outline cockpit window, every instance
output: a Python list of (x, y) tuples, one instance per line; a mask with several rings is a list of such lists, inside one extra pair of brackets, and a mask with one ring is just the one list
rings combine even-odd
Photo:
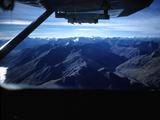
[(4, 7), (5, 3), (1, 2), (0, 19), (0, 85), (12, 89), (34, 88), (57, 89), (94, 89), (117, 90), (160, 90), (160, 11), (160, 0), (154, 0), (137, 1), (123, 2), (119, 0), (114, 0), (114, 2), (110, 0), (91, 0), (83, 4), (78, 0), (73, 4), (71, 0), (65, 0), (65, 2), (48, 0), (42, 2), (26, 0), (17, 0), (14, 4), (13, 10)]

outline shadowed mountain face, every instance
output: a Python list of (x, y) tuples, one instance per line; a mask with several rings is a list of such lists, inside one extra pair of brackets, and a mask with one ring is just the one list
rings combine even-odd
[(135, 57), (120, 65), (116, 68), (117, 73), (121, 74), (129, 78), (135, 79), (131, 82), (138, 82), (143, 84), (149, 87), (154, 88), (159, 88), (160, 86), (160, 48), (149, 55), (143, 55)]
[[(149, 41), (131, 39), (113, 38), (104, 39), (100, 38), (70, 38), (55, 40), (47, 40), (31, 39), (27, 40), (23, 43), (2, 61), (1, 60), (1, 65), (8, 67), (7, 78), (5, 81), (7, 83), (11, 83), (33, 85), (40, 87), (51, 88), (55, 88), (55, 86), (62, 88), (90, 89), (118, 89), (123, 90), (134, 89), (132, 90), (141, 89), (147, 89), (151, 87), (155, 88), (159, 88), (160, 79), (159, 66), (160, 61), (159, 54), (159, 49), (158, 49), (160, 45), (157, 39), (149, 39)], [(33, 43), (37, 42), (38, 44)]]

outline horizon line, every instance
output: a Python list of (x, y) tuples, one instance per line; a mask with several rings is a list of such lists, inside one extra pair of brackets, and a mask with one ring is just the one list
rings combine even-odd
[[(131, 37), (117, 37), (119, 36), (115, 37), (103, 37), (97, 36), (89, 37), (85, 36), (87, 37), (83, 36), (85, 37), (81, 36), (75, 36), (71, 37), (51, 37), (53, 38), (45, 37), (30, 37), (24, 38), (27, 39), (27, 38), (34, 39), (48, 39), (46, 40), (53, 39), (61, 39), (74, 38), (96, 38), (109, 39), (117, 38), (128, 39), (154, 39), (152, 38), (156, 39), (160, 39), (160, 35), (159, 37), (157, 36), (151, 37), (153, 36), (139, 37), (135, 37), (137, 36)], [(0, 40), (10, 40), (13, 38), (0, 38)]]

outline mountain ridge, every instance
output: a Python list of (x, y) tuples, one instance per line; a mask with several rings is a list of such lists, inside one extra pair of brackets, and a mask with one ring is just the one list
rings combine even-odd
[[(137, 59), (137, 65), (140, 59), (145, 62), (145, 58), (141, 56), (144, 56), (154, 58), (158, 61), (157, 56), (159, 56), (159, 49), (157, 49), (160, 45), (157, 39), (153, 41), (152, 39), (145, 41), (140, 41), (138, 38), (131, 41), (131, 39), (115, 38), (110, 39), (98, 38), (89, 38), (82, 37), (78, 38), (68, 38), (64, 39), (52, 40), (43, 41), (37, 44), (30, 45), (35, 39), (30, 40), (23, 45), (23, 42), (20, 47), (16, 48), (18, 51), (16, 54), (10, 53), (0, 64), (3, 65), (8, 66), (7, 78), (5, 82), (8, 83), (24, 84), (33, 85), (38, 87), (53, 88), (58, 86), (61, 88), (66, 88), (89, 89), (115, 89), (126, 90), (147, 89), (154, 86), (147, 85), (143, 82), (133, 82), (130, 76), (124, 75), (118, 75), (117, 69), (120, 71), (118, 68), (129, 61), (133, 59)], [(151, 75), (151, 81), (158, 85), (157, 81), (153, 81)], [(155, 76), (159, 77), (156, 72), (157, 70), (153, 68), (155, 71)], [(160, 88), (157, 85), (156, 88)], [(123, 69), (128, 70), (123, 67)]]

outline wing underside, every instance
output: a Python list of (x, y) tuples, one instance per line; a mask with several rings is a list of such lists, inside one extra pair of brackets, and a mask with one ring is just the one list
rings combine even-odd
[(39, 1), (40, 0), (16, 0), (19, 2), (23, 4), (32, 5), (30, 6), (38, 7), (42, 7), (42, 6)]
[(55, 9), (56, 14), (55, 15), (56, 18), (63, 18), (67, 19), (69, 23), (98, 23), (98, 20), (101, 19), (108, 19), (114, 17), (121, 17), (130, 15), (144, 8), (149, 6), (153, 1), (154, 0), (16, 0), (24, 4), (26, 4), (38, 7), (46, 7), (44, 8), (48, 9), (52, 8)]
[(121, 17), (130, 15), (140, 10), (149, 6), (153, 1), (153, 0), (0, 0), (3, 1), (13, 1), (11, 2), (15, 1), (19, 2), (23, 4), (31, 5), (32, 6), (44, 8), (48, 10), (51, 9), (55, 11), (55, 17), (58, 18), (63, 18), (67, 19), (69, 23), (98, 23), (98, 20), (101, 19), (108, 19), (114, 17)]

